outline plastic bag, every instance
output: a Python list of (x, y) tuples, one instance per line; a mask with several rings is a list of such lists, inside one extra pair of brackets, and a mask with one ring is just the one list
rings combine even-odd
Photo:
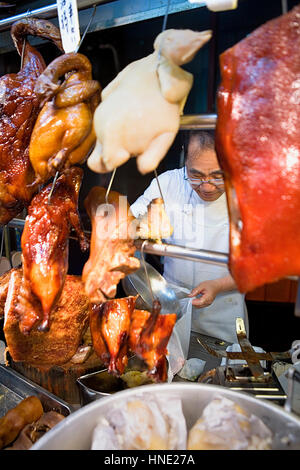
[(167, 358), (169, 367), (168, 368), (168, 382), (170, 383), (181, 368), (183, 367), (188, 355), (190, 340), (192, 313), (192, 298), (188, 297), (189, 290), (178, 286), (168, 282), (168, 286), (173, 289), (179, 301), (182, 317), (177, 321), (175, 325), (167, 347), (168, 351), (168, 354)]

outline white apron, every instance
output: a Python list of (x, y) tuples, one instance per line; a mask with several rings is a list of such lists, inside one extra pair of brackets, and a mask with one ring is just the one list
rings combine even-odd
[[(203, 201), (184, 179), (183, 174), (183, 169), (168, 171), (159, 177), (165, 203), (166, 210), (170, 218), (174, 231), (171, 237), (166, 239), (166, 243), (181, 245), (186, 247), (228, 253), (229, 249), (229, 223), (225, 192), (218, 200), (211, 202)], [(248, 333), (248, 319), (244, 296), (235, 290), (218, 295), (210, 306), (202, 308), (193, 307), (192, 322), (192, 331), (215, 337), (233, 343), (237, 343), (236, 330), (236, 317), (243, 317), (246, 329)], [(201, 282), (227, 276), (229, 272), (226, 266), (218, 266), (202, 262), (187, 261), (169, 257), (164, 257), (164, 276), (167, 281), (191, 290)], [(132, 207), (135, 216), (135, 208), (142, 203), (147, 205), (148, 199), (152, 200), (156, 196), (157, 184), (153, 182), (145, 193)]]

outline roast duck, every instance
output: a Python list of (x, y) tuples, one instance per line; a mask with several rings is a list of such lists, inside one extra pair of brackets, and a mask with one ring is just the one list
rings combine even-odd
[(40, 330), (49, 330), (49, 319), (50, 313), (59, 299), (63, 289), (68, 269), (68, 242), (71, 227), (76, 230), (81, 248), (85, 251), (89, 245), (81, 226), (77, 207), (78, 203), (78, 196), (83, 174), (83, 169), (76, 167), (72, 167), (62, 173), (56, 182), (49, 202), (49, 195), (53, 184), (46, 185), (33, 199), (29, 207), (21, 240), (22, 252), (23, 280), (20, 290), (17, 308), (20, 318), (20, 330), (24, 333), (28, 333), (37, 323)]
[(130, 235), (131, 225), (135, 220), (131, 212), (126, 198), (115, 191), (110, 191), (107, 201), (106, 198), (106, 188), (94, 186), (90, 191), (84, 202), (84, 205), (91, 220), (92, 228), (90, 247), (90, 256), (83, 269), (82, 275), (82, 279), (85, 285), (86, 293), (94, 304), (103, 302), (109, 298), (115, 297), (117, 290), (117, 286), (120, 280), (140, 267), (140, 262), (134, 255), (136, 249), (134, 245), (134, 240)]
[(59, 31), (52, 23), (44, 20), (29, 18), (14, 23), (11, 29), (11, 35), (20, 57), (23, 50), (23, 62), (21, 70), (17, 73), (8, 74), (0, 78), (0, 196), (0, 224), (5, 224), (22, 211), (24, 207), (28, 206), (34, 194), (39, 188), (35, 183), (35, 175), (29, 160), (29, 145), (32, 131), (38, 115), (40, 102), (39, 98), (34, 91), (36, 80), (46, 67), (45, 63), (40, 53), (30, 45), (27, 39), (28, 35), (40, 36), (55, 43), (59, 49), (63, 51)]
[(94, 127), (97, 138), (95, 147), (87, 162), (90, 169), (99, 173), (110, 172), (124, 163), (131, 157), (137, 157), (137, 164), (139, 171), (143, 174), (153, 171), (164, 157), (169, 149), (178, 131), (180, 122), (180, 116), (193, 83), (193, 75), (180, 67), (192, 60), (196, 53), (211, 38), (211, 31), (197, 32), (189, 30), (176, 30), (170, 29), (158, 35), (154, 43), (154, 52), (148, 56), (134, 62), (125, 67), (108, 86), (103, 89), (101, 96), (101, 102), (94, 113)]
[[(44, 183), (58, 171), (84, 162), (95, 144), (96, 138), (93, 127), (93, 113), (100, 100), (100, 83), (92, 79), (92, 69), (90, 61), (84, 55), (77, 53), (69, 53), (61, 56), (54, 60), (39, 77), (35, 86), (35, 91), (41, 102), (42, 108), (39, 114), (32, 133), (29, 150), (30, 160), (36, 175), (36, 183)], [(62, 77), (64, 78), (62, 82), (58, 81)]]
[(159, 313), (159, 306), (155, 305), (152, 313), (135, 309), (136, 296), (119, 299), (114, 299), (119, 281), (140, 267), (140, 261), (134, 257), (135, 248), (132, 236), (136, 227), (134, 218), (130, 211), (126, 198), (117, 192), (111, 191), (106, 200), (106, 189), (101, 187), (93, 187), (85, 200), (85, 207), (91, 219), (92, 225), (90, 256), (83, 269), (82, 278), (85, 285), (85, 290), (92, 303), (90, 322), (91, 335), (94, 349), (96, 353), (107, 367), (109, 372), (120, 376), (124, 371), (128, 361), (128, 354), (136, 354), (145, 361), (149, 369), (149, 373), (155, 380), (162, 381), (166, 380), (166, 347), (172, 332), (176, 319), (176, 314), (163, 315)]
[(299, 137), (300, 119), (300, 58), (299, 54), (300, 42), (300, 6), (297, 6), (286, 14), (266, 23), (233, 47), (225, 51), (220, 57), (221, 79), (217, 100), (218, 114), (216, 133), (216, 148), (219, 160), (224, 171), (230, 219), (230, 269), (240, 291), (247, 292), (267, 283), (273, 282), (286, 276), (300, 274), (300, 141)]
[(160, 314), (160, 305), (158, 301), (154, 301), (152, 312), (135, 309), (136, 297), (131, 296), (126, 298), (109, 300), (101, 304), (94, 304), (91, 311), (90, 320), (90, 328), (94, 350), (104, 364), (108, 367), (108, 371), (116, 375), (123, 375), (128, 362), (129, 355), (135, 354), (145, 362), (148, 368), (148, 374), (154, 381), (163, 382), (167, 380), (167, 365), (166, 361), (167, 349), (167, 345), (173, 330), (176, 320), (176, 314)]

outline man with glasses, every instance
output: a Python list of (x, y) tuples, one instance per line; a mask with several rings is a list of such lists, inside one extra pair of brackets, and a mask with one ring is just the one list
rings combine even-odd
[[(164, 240), (166, 243), (175, 244), (187, 247), (227, 253), (229, 249), (229, 223), (223, 174), (217, 159), (214, 142), (214, 133), (210, 131), (190, 131), (186, 137), (184, 148), (185, 152), (185, 164), (183, 168), (172, 170), (159, 175), (159, 183), (165, 203), (165, 208), (174, 229), (172, 236)], [(174, 258), (164, 257), (164, 277), (169, 282), (189, 289), (193, 302), (192, 331), (215, 337), (233, 343), (237, 343), (236, 330), (236, 317), (243, 317), (248, 332), (248, 319), (244, 296), (236, 290), (236, 285), (226, 266), (215, 266), (207, 263), (182, 260)], [(155, 198), (160, 197), (159, 187), (154, 179), (144, 193), (131, 207), (134, 216), (138, 217), (146, 212), (148, 204)]]

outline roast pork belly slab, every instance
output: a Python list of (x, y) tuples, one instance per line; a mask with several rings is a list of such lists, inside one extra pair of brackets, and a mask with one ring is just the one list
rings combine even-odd
[(300, 275), (300, 83), (300, 5), (286, 14), (266, 23), (233, 47), (225, 51), (220, 57), (221, 79), (217, 100), (218, 116), (216, 130), (216, 149), (220, 163), (224, 170), (230, 218), (230, 270), (241, 292), (246, 292), (289, 275)]

